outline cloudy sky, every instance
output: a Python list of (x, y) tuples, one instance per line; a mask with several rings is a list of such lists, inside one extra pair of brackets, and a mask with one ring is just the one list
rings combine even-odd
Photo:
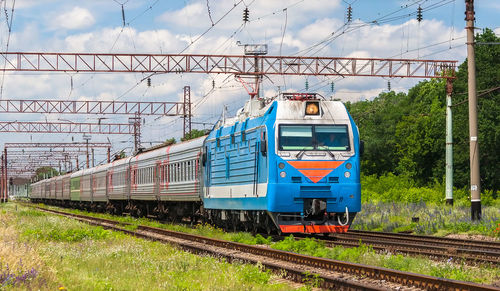
[[(236, 44), (267, 44), (271, 55), (282, 55), (435, 59), (464, 61), (466, 55), (464, 21), (465, 4), (463, 0), (261, 0), (186, 0), (182, 1), (152, 0), (0, 0), (0, 43), (2, 51), (17, 52), (159, 53), (242, 54), (244, 49)], [(152, 76), (152, 87), (141, 81), (146, 75), (128, 73), (17, 73), (7, 72), (0, 75), (1, 99), (119, 100), (124, 101), (181, 101), (183, 86), (191, 86), (194, 111), (195, 128), (207, 128), (218, 119), (225, 104), (232, 115), (248, 98), (245, 88), (231, 75), (165, 74)], [(387, 90), (387, 84), (390, 80), (392, 90), (405, 92), (418, 81), (404, 79), (321, 77), (289, 77), (275, 76), (263, 79), (263, 95), (272, 96), (279, 90), (304, 91), (307, 80), (310, 90), (346, 101), (370, 99)], [(144, 145), (182, 135), (182, 119), (173, 117), (145, 118), (142, 139)], [(500, 1), (476, 1), (476, 26), (479, 30), (488, 27), (500, 35)], [(6, 142), (53, 141), (82, 141), (82, 135), (0, 134), (0, 147)], [(1, 121), (50, 121), (65, 120), (95, 122), (100, 116), (2, 114)], [(130, 150), (134, 143), (131, 136), (107, 136), (92, 135), (92, 141), (105, 141), (108, 137), (113, 143), (113, 151)], [(125, 116), (107, 116), (106, 122), (129, 122)], [(419, 23), (416, 19), (416, 12), (419, 5), (423, 8), (423, 20)], [(241, 17), (246, 6), (249, 10), (249, 22), (244, 23)], [(347, 6), (352, 6), (352, 22), (347, 21)], [(331, 91), (331, 82), (335, 83), (335, 91)], [(97, 161), (105, 157), (99, 154)]]

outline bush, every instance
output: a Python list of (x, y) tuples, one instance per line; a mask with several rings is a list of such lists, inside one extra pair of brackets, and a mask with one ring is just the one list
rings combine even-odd
[[(361, 177), (362, 203), (372, 203), (383, 202), (390, 203), (394, 202), (413, 203), (423, 202), (440, 205), (445, 202), (445, 185), (435, 180), (432, 184), (422, 187), (418, 187), (412, 179), (403, 175), (397, 176), (390, 173), (377, 177), (376, 175), (366, 175)], [(470, 198), (468, 189), (454, 189), (453, 197), (455, 205), (462, 206), (470, 205)], [(481, 194), (481, 198), (483, 206), (500, 206), (500, 198), (496, 197), (492, 190), (483, 190)]]

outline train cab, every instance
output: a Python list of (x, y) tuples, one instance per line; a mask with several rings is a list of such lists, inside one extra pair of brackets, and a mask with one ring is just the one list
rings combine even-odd
[(268, 188), (268, 207), (275, 223), (283, 233), (323, 233), (347, 231), (356, 213), (360, 211), (360, 147), (358, 129), (343, 104), (337, 101), (330, 101), (319, 98), (314, 94), (284, 94), (278, 102), (274, 127), (268, 139), (274, 143), (268, 146), (273, 152), (270, 162), (270, 176)]

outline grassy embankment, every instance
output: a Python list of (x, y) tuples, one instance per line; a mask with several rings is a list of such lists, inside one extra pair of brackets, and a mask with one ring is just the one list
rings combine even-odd
[(290, 286), (274, 282), (274, 275), (264, 271), (258, 266), (243, 264), (232, 264), (210, 257), (193, 255), (177, 249), (169, 245), (139, 239), (93, 226), (8, 203), (0, 205), (0, 290), (129, 290), (235, 290), (239, 289), (256, 290), (289, 290)]
[[(411, 179), (389, 175), (380, 177), (368, 176), (362, 178), (362, 211), (357, 215), (353, 225), (354, 229), (372, 230), (392, 232), (405, 231), (412, 231), (418, 234), (434, 235), (443, 236), (451, 233), (456, 234), (482, 235), (500, 238), (500, 197), (495, 197), (493, 192), (488, 190), (481, 192), (482, 208), (482, 220), (477, 222), (471, 221), (469, 192), (465, 189), (454, 189), (454, 206), (444, 205), (444, 185), (439, 183), (426, 187), (420, 187), (414, 184)], [(412, 217), (418, 217), (419, 222), (412, 222)]]
[[(242, 265), (231, 266), (225, 263), (216, 263), (213, 259), (196, 257), (156, 243), (145, 242), (108, 231), (97, 229), (74, 222), (24, 209), (14, 213), (8, 213), (9, 206), (2, 209), (2, 236), (6, 246), (10, 245), (18, 251), (11, 252), (5, 247), (0, 247), (0, 254), (9, 254), (9, 260), (10, 272), (27, 281), (45, 286), (66, 285), (68, 281), (74, 287), (83, 287), (97, 289), (121, 288), (132, 289), (153, 286), (160, 288), (183, 288), (183, 282), (193, 282), (192, 289), (223, 286), (229, 289), (236, 286), (249, 289), (264, 287), (274, 289), (283, 289), (282, 285), (267, 285), (271, 277), (269, 273), (260, 273), (258, 267)], [(407, 179), (393, 176), (377, 177), (363, 177), (363, 210), (356, 218), (352, 228), (388, 231), (399, 231), (410, 230), (422, 234), (445, 235), (451, 233), (479, 234), (494, 237), (500, 237), (500, 200), (487, 191), (483, 195), (483, 219), (479, 222), (470, 222), (467, 190), (455, 189), (455, 207), (445, 206), (443, 202), (444, 191), (443, 186), (437, 183), (430, 187), (417, 187)], [(142, 224), (251, 244), (265, 244), (273, 248), (311, 255), (385, 267), (446, 278), (490, 284), (500, 282), (500, 268), (496, 266), (468, 266), (459, 261), (436, 262), (423, 258), (411, 258), (398, 255), (375, 253), (370, 247), (363, 245), (359, 248), (345, 249), (341, 247), (327, 248), (320, 242), (313, 239), (295, 241), (292, 237), (280, 242), (274, 242), (259, 235), (253, 236), (248, 233), (228, 233), (208, 225), (199, 225), (194, 228), (177, 225), (167, 225), (145, 219), (137, 219), (129, 217), (114, 217), (104, 214), (91, 214), (97, 216), (132, 223), (131, 229)], [(218, 279), (210, 276), (237, 273), (226, 283), (223, 275)], [(147, 286), (136, 279), (148, 277)], [(115, 283), (124, 274), (123, 286)], [(4, 225), (12, 225), (14, 220), (19, 226), (13, 229)], [(2, 262), (1, 277), (5, 272), (6, 262)], [(419, 217), (419, 223), (411, 222), (411, 217)], [(210, 265), (221, 264), (215, 271)], [(180, 280), (170, 280), (179, 273)], [(164, 280), (168, 280), (169, 285), (161, 285)]]
[(323, 243), (313, 238), (297, 241), (291, 236), (284, 240), (279, 242), (275, 242), (270, 238), (265, 238), (258, 234), (254, 236), (249, 233), (241, 232), (227, 232), (209, 225), (198, 225), (193, 228), (187, 226), (179, 225), (164, 224), (147, 219), (140, 219), (129, 217), (118, 217), (105, 214), (89, 213), (76, 210), (70, 210), (66, 209), (66, 211), (85, 214), (127, 222), (133, 224), (127, 228), (134, 229), (138, 224), (146, 225), (222, 239), (249, 244), (261, 244), (270, 246), (272, 248), (315, 256), (383, 267), (440, 277), (451, 279), (490, 284), (500, 281), (500, 268), (497, 266), (486, 265), (476, 266), (470, 266), (461, 261), (450, 260), (446, 262), (437, 262), (424, 258), (407, 257), (402, 255), (394, 255), (390, 253), (383, 254), (377, 253), (369, 246), (363, 245), (357, 248), (344, 248), (339, 246), (332, 248), (325, 247)]

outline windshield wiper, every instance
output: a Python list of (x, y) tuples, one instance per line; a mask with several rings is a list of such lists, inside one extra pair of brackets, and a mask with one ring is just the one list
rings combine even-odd
[(301, 160), (303, 155), (304, 155), (304, 154), (306, 150), (306, 148), (303, 148), (302, 150), (297, 153), (296, 158), (296, 159)]
[(325, 149), (332, 158), (335, 159), (335, 157), (333, 153), (329, 150), (328, 146), (320, 145), (316, 146), (319, 148)]

